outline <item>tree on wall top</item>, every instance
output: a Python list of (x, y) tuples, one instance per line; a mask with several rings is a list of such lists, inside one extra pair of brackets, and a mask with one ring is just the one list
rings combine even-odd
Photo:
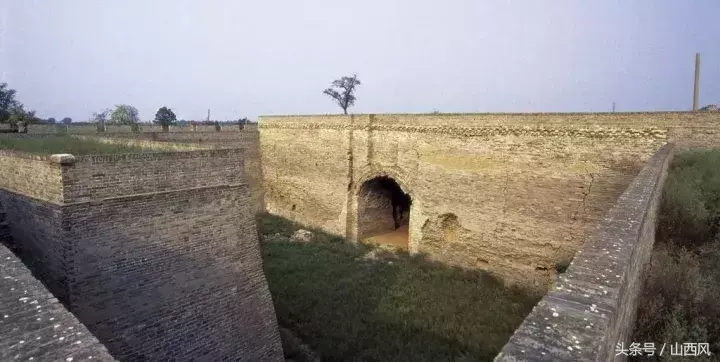
[(332, 82), (332, 86), (324, 90), (323, 93), (331, 97), (343, 110), (344, 114), (347, 114), (347, 109), (352, 106), (353, 106), (356, 99), (354, 93), (357, 86), (361, 85), (361, 81), (357, 78), (357, 74), (350, 77), (346, 76)]
[(167, 132), (169, 130), (169, 126), (176, 122), (176, 116), (172, 110), (164, 106), (157, 111), (155, 118), (154, 123), (161, 125), (163, 130)]

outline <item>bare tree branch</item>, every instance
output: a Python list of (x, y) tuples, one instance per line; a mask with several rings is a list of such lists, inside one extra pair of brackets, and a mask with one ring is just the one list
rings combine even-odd
[[(324, 90), (323, 93), (331, 97), (343, 110), (344, 114), (347, 114), (347, 109), (354, 105), (356, 98), (353, 93), (358, 85), (362, 84), (355, 74), (351, 77), (346, 76), (332, 82), (332, 87)], [(340, 91), (333, 89), (333, 87), (339, 89)]]

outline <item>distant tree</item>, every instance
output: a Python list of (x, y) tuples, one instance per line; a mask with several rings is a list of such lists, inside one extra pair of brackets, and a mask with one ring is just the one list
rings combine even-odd
[(61, 120), (61, 123), (68, 125), (72, 123), (72, 119), (70, 117), (66, 117)]
[(172, 110), (164, 106), (156, 112), (154, 123), (158, 124), (162, 126), (163, 131), (169, 131), (169, 126), (176, 122), (176, 116)]
[(107, 109), (101, 112), (94, 112), (89, 122), (92, 123), (96, 124), (96, 125), (98, 132), (105, 132), (108, 119), (108, 115), (110, 111)]
[[(347, 114), (347, 109), (354, 105), (356, 98), (354, 94), (355, 88), (361, 84), (360, 80), (357, 78), (357, 74), (350, 77), (345, 76), (338, 80), (333, 81), (332, 86), (324, 90), (323, 93), (331, 97), (343, 110), (344, 114)], [(332, 88), (338, 88), (336, 90)]]
[(139, 123), (139, 114), (138, 110), (134, 107), (129, 105), (122, 104), (116, 106), (114, 110), (110, 114), (109, 119), (109, 123), (114, 124), (127, 125), (131, 125)]
[(243, 117), (243, 118), (238, 119), (237, 124), (238, 122), (239, 127), (241, 130), (244, 129), (245, 125), (249, 123), (249, 120), (247, 118)]
[(15, 100), (16, 91), (8, 87), (7, 83), (0, 83), (0, 123), (10, 123), (10, 119), (12, 115), (17, 113), (18, 108), (22, 109), (22, 105)]
[(216, 131), (221, 131), (221, 129), (220, 122), (216, 121), (214, 122), (215, 128)]
[(53, 124), (57, 123), (56, 119), (52, 117), (48, 118), (47, 117), (46, 123), (49, 124)]

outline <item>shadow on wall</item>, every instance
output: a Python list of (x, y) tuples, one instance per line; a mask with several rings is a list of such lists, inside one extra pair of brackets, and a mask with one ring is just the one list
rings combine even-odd
[[(283, 360), (275, 315), (264, 275), (254, 220), (249, 212), (240, 215), (240, 202), (245, 202), (236, 188), (188, 191), (108, 199), (102, 202), (80, 203), (63, 206), (63, 212), (71, 217), (62, 222), (63, 237), (50, 233), (55, 229), (39, 222), (60, 222), (60, 217), (45, 217), (55, 211), (48, 207), (32, 212), (27, 197), (15, 196), (17, 214), (12, 225), (14, 241), (20, 246), (22, 261), (106, 347), (114, 357), (123, 360), (219, 360), (225, 358), (249, 360)], [(72, 241), (70, 251), (62, 240)], [(51, 247), (59, 244), (65, 247), (59, 251)], [(39, 230), (40, 234), (30, 234), (27, 230)]]
[[(275, 339), (273, 325), (266, 325), (268, 318), (274, 318), (272, 305), (268, 305), (270, 298), (255, 289), (251, 270), (246, 273), (237, 273), (238, 266), (250, 262), (238, 257), (220, 257), (208, 251), (199, 251), (194, 255), (169, 248), (162, 243), (153, 241), (153, 235), (148, 235), (147, 243), (140, 253), (130, 251), (110, 262), (96, 263), (89, 262), (79, 266), (86, 275), (96, 274), (98, 278), (87, 278), (78, 288), (84, 296), (93, 293), (91, 298), (76, 298), (71, 295), (71, 310), (108, 349), (113, 356), (121, 360), (179, 360), (202, 356), (215, 358), (226, 357), (262, 360), (277, 360), (275, 346), (264, 344)], [(135, 260), (136, 268), (125, 267), (130, 260)]]
[(300, 225), (276, 216), (264, 215), (259, 218), (259, 230), (265, 240), (261, 243), (266, 274), (280, 324), (292, 330), (324, 361), (364, 360), (369, 361), (401, 360), (424, 361), (455, 360), (465, 361), (492, 360), (539, 298), (517, 288), (505, 288), (499, 280), (486, 273), (448, 266), (431, 260), (425, 254), (411, 255), (405, 252), (359, 243), (346, 243), (343, 238), (326, 234), (314, 228), (315, 240), (307, 243), (289, 242), (289, 237)]

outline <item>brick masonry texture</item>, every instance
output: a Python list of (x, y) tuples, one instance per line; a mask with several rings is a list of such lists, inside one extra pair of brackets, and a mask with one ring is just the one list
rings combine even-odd
[(131, 133), (105, 133), (102, 137), (94, 136), (90, 138), (104, 142), (119, 143), (147, 148), (163, 148), (170, 147), (178, 150), (201, 149), (242, 149), (244, 154), (244, 177), (251, 189), (252, 208), (256, 214), (264, 211), (264, 204), (262, 178), (262, 171), (260, 163), (259, 140), (259, 134), (256, 127), (247, 127), (244, 131), (214, 132), (153, 132)]
[(0, 244), (0, 330), (2, 334), (0, 340), (0, 360), (5, 361), (15, 360), (60, 361), (114, 361), (106, 349), (75, 316), (71, 313), (34, 277), (29, 269), (7, 248)]
[(633, 329), (638, 297), (642, 283), (642, 277), (650, 258), (654, 242), (658, 207), (669, 163), (672, 158), (674, 149), (672, 145), (666, 145), (655, 154), (606, 215), (576, 256), (566, 272), (559, 279), (556, 285), (534, 308), (495, 360), (504, 361), (613, 361), (615, 357), (615, 345), (620, 342), (627, 344)]
[(129, 360), (282, 360), (282, 351), (272, 302), (263, 272), (249, 188), (243, 178), (243, 151), (236, 149), (214, 149), (180, 152), (91, 156), (79, 156), (72, 164), (58, 165), (45, 158), (17, 157), (20, 165), (28, 158), (38, 163), (38, 174), (30, 177), (39, 179), (60, 170), (60, 187), (46, 201), (40, 194), (26, 195), (17, 192), (9, 180), (1, 186), (0, 201), (8, 210), (8, 222), (15, 245), (34, 272), (103, 343), (116, 359)]
[(2, 176), (0, 179), (0, 188), (13, 191), (21, 194), (53, 202), (60, 202), (62, 199), (62, 184), (61, 168), (59, 164), (50, 162), (50, 156), (41, 156), (5, 150), (0, 150), (0, 170), (2, 170)]
[(165, 191), (214, 185), (238, 184), (243, 182), (242, 167), (242, 150), (236, 149), (226, 150), (205, 150), (169, 153), (117, 154), (78, 156), (74, 165), (65, 167), (63, 171), (63, 199), (66, 203), (126, 195)]
[[(555, 280), (555, 263), (570, 260), (591, 231), (655, 151), (670, 140), (680, 147), (720, 145), (720, 115), (708, 113), (666, 112), (659, 113), (447, 114), (404, 114), (333, 116), (265, 116), (260, 118), (260, 143), (265, 205), (268, 211), (357, 240), (358, 220), (363, 218), (363, 210), (358, 210), (358, 191), (364, 183), (378, 176), (391, 176), (412, 198), (409, 249), (414, 252), (423, 252), (450, 264), (491, 271), (508, 282), (546, 288)], [(456, 220), (449, 233), (443, 220)]]

